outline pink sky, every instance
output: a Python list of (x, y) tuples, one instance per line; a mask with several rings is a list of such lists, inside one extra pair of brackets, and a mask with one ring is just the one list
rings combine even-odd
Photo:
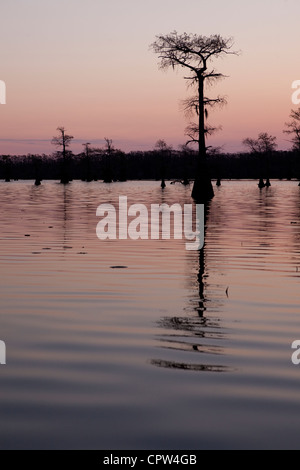
[(217, 0), (213, 2), (206, 0), (154, 0), (147, 2), (132, 0), (53, 0), (47, 3), (36, 0), (16, 1), (1, 0), (0, 12), (1, 65), (0, 79), (5, 81), (7, 89), (7, 104), (0, 106), (0, 154), (48, 153), (54, 150), (50, 143), (57, 127), (63, 125), (75, 138), (72, 150), (79, 153), (85, 140), (99, 146), (105, 136), (113, 139), (116, 146), (126, 151), (152, 148), (158, 139), (164, 139), (175, 148), (185, 142), (184, 129), (188, 123), (180, 110), (180, 101), (188, 95), (182, 71), (162, 73), (157, 66), (157, 59), (148, 47), (157, 34), (176, 30), (208, 35), (217, 33), (226, 37), (234, 36), (235, 48), (241, 51), (240, 57), (228, 57), (215, 63), (216, 68), (229, 77), (208, 92), (212, 96), (220, 93), (228, 96), (228, 106), (212, 115), (212, 122), (223, 127), (222, 131), (209, 140), (209, 145), (223, 146), (224, 151), (233, 152), (242, 149), (241, 142), (245, 137), (256, 137), (259, 132), (266, 132), (277, 136), (279, 148), (284, 149), (291, 147), (282, 131), (291, 110), (297, 108), (291, 102), (292, 82), (300, 78), (298, 56), (300, 4), (298, 0), (269, 0), (248, 2), (235, 0)]

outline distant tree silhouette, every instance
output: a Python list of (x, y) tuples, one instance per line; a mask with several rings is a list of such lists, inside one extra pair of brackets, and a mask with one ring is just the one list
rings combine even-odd
[(127, 181), (127, 158), (125, 153), (120, 150), (117, 151), (117, 152), (119, 168), (119, 181), (123, 182)]
[(166, 171), (166, 159), (170, 154), (172, 150), (172, 147), (167, 145), (165, 141), (161, 139), (160, 139), (156, 142), (155, 147), (155, 151), (159, 154), (160, 158), (160, 162), (161, 182), (161, 187), (165, 189), (166, 183), (165, 185)]
[(40, 156), (38, 155), (32, 155), (31, 157), (34, 168), (35, 178), (35, 185), (38, 186), (40, 185), (42, 180), (41, 175), (41, 162), (42, 160)]
[[(267, 133), (260, 133), (257, 139), (247, 138), (243, 139), (243, 145), (245, 145), (251, 152), (259, 157), (261, 161), (261, 171), (260, 180), (258, 185), (261, 189), (265, 186), (271, 186), (270, 179), (270, 158), (277, 146), (276, 141), (276, 137), (272, 136)], [(266, 183), (264, 183), (264, 175), (266, 178)]]
[[(300, 179), (300, 108), (296, 109), (298, 110), (291, 110), (290, 116), (289, 116), (291, 120), (290, 121), (285, 123), (286, 128), (283, 133), (285, 133), (292, 136), (291, 143), (292, 141), (293, 146), (293, 150), (296, 154), (298, 158), (297, 159), (297, 169), (296, 169), (298, 176), (299, 181)], [(299, 185), (300, 187), (300, 182)]]
[[(208, 148), (208, 167), (213, 179), (259, 179), (262, 172), (262, 155), (259, 156), (253, 152), (231, 154), (222, 152), (218, 153), (215, 149)], [(113, 180), (124, 181), (124, 174), (128, 180), (160, 180), (160, 157), (155, 150), (145, 151), (132, 151), (125, 154), (116, 148), (110, 156)], [(198, 151), (184, 145), (178, 150), (174, 149), (165, 155), (166, 178), (179, 183), (187, 182), (193, 178), (196, 172), (198, 160)], [(32, 154), (25, 155), (0, 155), (0, 179), (16, 179), (34, 180), (37, 176), (36, 167)], [(285, 179), (298, 178), (297, 165), (299, 158), (299, 154), (292, 150), (286, 151), (275, 150), (270, 161), (270, 176), (275, 179)], [(34, 155), (38, 160), (38, 169), (41, 179), (56, 180), (61, 177), (62, 160), (60, 151), (50, 155)], [(89, 152), (92, 174), (95, 180), (98, 174), (103, 181), (107, 162), (107, 154), (105, 148), (95, 148), (91, 146)], [(71, 180), (86, 180), (86, 170), (85, 151), (76, 155), (73, 155), (68, 168), (68, 175)]]
[(105, 143), (105, 152), (106, 156), (104, 180), (105, 183), (111, 183), (113, 178), (112, 177), (111, 161), (111, 157), (113, 154), (115, 149), (114, 148), (112, 139), (105, 138), (104, 137)]
[(213, 69), (208, 69), (209, 62), (219, 57), (229, 54), (237, 54), (231, 50), (233, 43), (231, 38), (225, 39), (218, 35), (213, 35), (209, 37), (193, 34), (179, 34), (175, 31), (169, 34), (156, 36), (156, 41), (150, 46), (160, 59), (160, 67), (163, 69), (181, 67), (188, 70), (190, 75), (184, 78), (188, 80), (190, 85), (196, 87), (196, 95), (186, 101), (185, 106), (189, 111), (193, 111), (198, 116), (198, 122), (189, 124), (186, 132), (189, 137), (189, 142), (197, 143), (199, 152), (198, 165), (192, 195), (194, 199), (200, 202), (204, 202), (213, 198), (214, 193), (207, 167), (206, 150), (206, 135), (212, 133), (214, 129), (205, 124), (208, 116), (207, 107), (224, 103), (224, 99), (220, 97), (213, 99), (206, 98), (204, 94), (205, 84), (210, 84), (218, 79), (225, 77)]
[(63, 158), (62, 165), (61, 183), (66, 184), (70, 182), (69, 175), (68, 177), (67, 161), (67, 157), (70, 156), (71, 152), (67, 150), (71, 142), (74, 137), (70, 135), (66, 134), (65, 128), (63, 126), (56, 128), (60, 135), (52, 137), (52, 144), (57, 147), (62, 149), (61, 153)]
[[(186, 162), (189, 159), (187, 158), (191, 158), (193, 150), (190, 149), (187, 144), (184, 144), (179, 146), (180, 151), (182, 155)], [(184, 165), (183, 170), (182, 176), (183, 176), (182, 184), (186, 186), (190, 184), (188, 176), (187, 165)]]
[(12, 174), (11, 176), (12, 171), (11, 169), (12, 165), (11, 163), (11, 159), (9, 155), (3, 155), (2, 158), (2, 160), (4, 164), (4, 176), (5, 182), (10, 182), (11, 180)]
[(90, 182), (93, 180), (92, 175), (91, 164), (91, 160), (90, 156), (92, 151), (89, 146), (92, 145), (88, 142), (81, 145), (85, 146), (84, 147), (85, 155), (84, 160), (85, 158), (85, 166), (86, 174), (84, 180), (88, 182)]
[[(207, 149), (209, 160), (212, 160), (212, 157), (216, 157), (220, 155), (221, 153), (221, 147), (215, 147), (209, 146)], [(221, 170), (218, 165), (215, 169), (215, 174), (217, 179), (216, 184), (217, 188), (221, 186)]]

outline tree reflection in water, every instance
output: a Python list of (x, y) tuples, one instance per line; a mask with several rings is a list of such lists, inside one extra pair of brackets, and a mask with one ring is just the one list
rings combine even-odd
[[(192, 314), (184, 316), (164, 317), (158, 321), (158, 326), (167, 331), (159, 336), (160, 347), (174, 353), (178, 359), (178, 353), (185, 353), (190, 356), (180, 360), (152, 359), (150, 364), (163, 368), (202, 372), (228, 372), (230, 368), (221, 364), (211, 364), (211, 356), (215, 357), (215, 362), (219, 362), (216, 358), (224, 357), (224, 346), (217, 343), (224, 339), (226, 335), (224, 329), (221, 325), (221, 320), (215, 316), (207, 317), (208, 304), (212, 299), (207, 299), (207, 291), (209, 274), (209, 270), (207, 264), (207, 247), (205, 242), (203, 247), (199, 252), (198, 260), (199, 266), (196, 279), (191, 280), (192, 287), (197, 289), (196, 294), (189, 300), (192, 307)], [(210, 208), (211, 202), (205, 208), (205, 233), (209, 222)], [(194, 354), (200, 354), (204, 363), (194, 362), (195, 357)]]

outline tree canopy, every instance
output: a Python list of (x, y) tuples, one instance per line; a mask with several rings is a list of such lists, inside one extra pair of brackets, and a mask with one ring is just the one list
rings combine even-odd
[(290, 114), (290, 118), (291, 120), (289, 122), (285, 123), (286, 128), (283, 133), (285, 133), (292, 136), (291, 142), (293, 143), (293, 149), (299, 152), (300, 150), (300, 108), (296, 109), (298, 110), (292, 110)]
[(257, 139), (249, 138), (243, 139), (243, 143), (251, 152), (256, 153), (270, 153), (276, 150), (277, 145), (276, 142), (276, 137), (268, 134), (269, 133), (260, 133)]

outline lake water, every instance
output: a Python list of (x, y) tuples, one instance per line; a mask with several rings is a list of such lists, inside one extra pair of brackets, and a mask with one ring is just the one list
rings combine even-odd
[(94, 183), (73, 182), (65, 187), (54, 182), (44, 182), (39, 188), (22, 181), (0, 184), (1, 258), (0, 287), (1, 297), (0, 338), (7, 346), (7, 365), (0, 365), (0, 449), (158, 449), (300, 448), (300, 366), (293, 365), (291, 343), (300, 338), (300, 189), (296, 182), (274, 182), (271, 188), (259, 191), (255, 181), (223, 182), (208, 209), (204, 251), (185, 250), (185, 240), (116, 240), (100, 241), (96, 236), (96, 207), (103, 202), (117, 205), (119, 195), (128, 196), (128, 203), (191, 203), (191, 188), (168, 184), (163, 193), (158, 182)]

